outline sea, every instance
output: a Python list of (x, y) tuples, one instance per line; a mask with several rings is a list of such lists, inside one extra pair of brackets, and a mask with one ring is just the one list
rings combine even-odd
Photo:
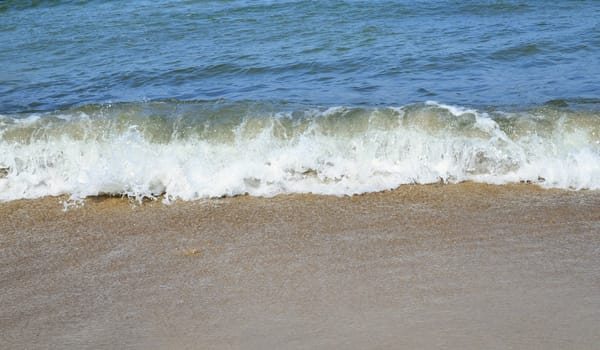
[(477, 182), (495, 184), (530, 183), (546, 188), (600, 190), (600, 1), (485, 0), (347, 1), (190, 0), (122, 1), (0, 0), (0, 201), (63, 195), (76, 199), (102, 195), (127, 196), (138, 199), (188, 200), (239, 195), (268, 196), (291, 193), (349, 195), (389, 190), (410, 184)]

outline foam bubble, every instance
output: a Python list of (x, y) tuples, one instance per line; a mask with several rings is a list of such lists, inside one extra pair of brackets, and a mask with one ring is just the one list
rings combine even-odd
[(20, 119), (4, 116), (0, 124), (0, 201), (65, 194), (78, 198), (103, 194), (125, 195), (140, 198), (164, 195), (167, 200), (179, 199), (190, 200), (201, 198), (240, 195), (271, 196), (283, 193), (310, 193), (347, 195), (392, 189), (404, 184), (473, 181), (498, 184), (526, 181), (550, 188), (581, 189), (600, 189), (600, 156), (598, 115), (564, 114), (555, 119), (534, 113), (500, 113), (492, 115), (465, 108), (430, 102), (420, 105), (375, 109), (365, 109), (342, 107), (239, 115), (208, 119), (199, 115), (171, 115), (159, 118), (151, 116), (113, 110), (60, 112), (61, 118), (54, 115), (30, 115)]

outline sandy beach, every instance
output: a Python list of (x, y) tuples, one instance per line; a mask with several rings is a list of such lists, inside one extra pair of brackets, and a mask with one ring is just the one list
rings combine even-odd
[(163, 204), (159, 201), (139, 203), (123, 198), (96, 197), (85, 200), (84, 205), (64, 211), (59, 198), (0, 202), (0, 349), (428, 349), (596, 349), (600, 343), (600, 191), (545, 190), (527, 184), (498, 186), (466, 183), (456, 185), (403, 186), (393, 191), (349, 197), (306, 195), (283, 195), (272, 198), (240, 197)]
[(0, 4), (0, 350), (80, 349), (257, 349), (374, 349), (529, 350), (600, 349), (600, 1), (275, 1), (271, 0), (185, 1), (7, 1)]

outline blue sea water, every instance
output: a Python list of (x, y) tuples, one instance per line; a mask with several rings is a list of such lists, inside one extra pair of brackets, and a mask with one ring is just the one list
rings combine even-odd
[(386, 189), (409, 183), (477, 181), (499, 183), (526, 181), (559, 188), (600, 188), (600, 1), (441, 0), (401, 1), (266, 1), (221, 0), (217, 1), (75, 1), (0, 1), (0, 200), (70, 193), (76, 197), (106, 193), (145, 197), (159, 194), (186, 199), (246, 193), (264, 195), (292, 192), (347, 194)]
[(31, 1), (0, 1), (0, 112), (44, 111), (96, 103), (161, 99), (281, 101), (312, 105), (352, 105), (371, 106), (405, 104), (430, 100), (469, 106), (531, 106), (557, 99), (599, 98), (600, 91), (600, 5), (598, 1), (447, 0), (397, 1), (237, 1)]

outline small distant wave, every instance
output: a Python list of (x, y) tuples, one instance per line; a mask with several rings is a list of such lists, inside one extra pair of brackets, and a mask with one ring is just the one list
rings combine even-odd
[(106, 194), (131, 196), (138, 199), (162, 196), (168, 201), (240, 195), (269, 196), (285, 193), (306, 193), (348, 195), (393, 189), (405, 184), (454, 183), (469, 181), (496, 184), (528, 182), (547, 188), (578, 189), (600, 189), (600, 111), (566, 109), (574, 100), (550, 101), (537, 108), (521, 111), (484, 111), (432, 102), (375, 108), (340, 107), (328, 108), (290, 106), (283, 103), (208, 101), (155, 101), (86, 106), (59, 112), (0, 115), (0, 201), (68, 194), (74, 198)]
[(523, 57), (536, 55), (542, 53), (542, 48), (538, 45), (530, 43), (527, 43), (504, 49), (499, 50), (495, 52), (491, 55), (491, 58), (496, 60), (513, 61), (519, 60)]

